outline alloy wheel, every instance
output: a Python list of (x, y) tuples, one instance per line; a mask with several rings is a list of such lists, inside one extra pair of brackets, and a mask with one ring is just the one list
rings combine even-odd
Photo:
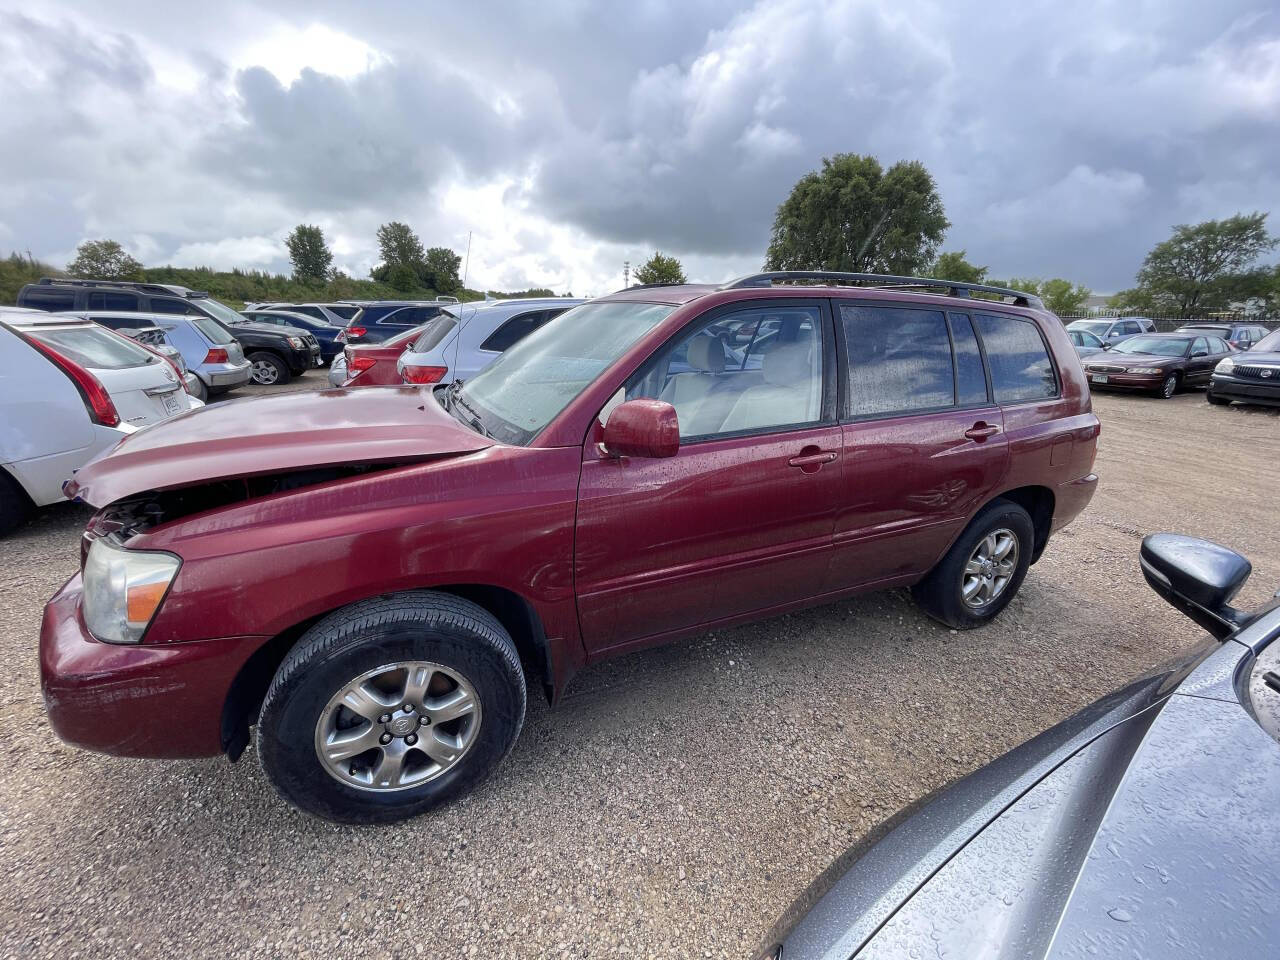
[(279, 371), (272, 362), (261, 360), (252, 361), (251, 373), (253, 382), (260, 385), (270, 385), (276, 383), (279, 378)]
[(315, 728), (314, 748), (318, 759), (329, 774), (350, 787), (372, 791), (394, 791), (416, 787), (445, 773), (459, 762), (475, 742), (481, 721), (480, 701), (472, 684), (456, 670), (428, 661), (408, 661), (383, 665), (360, 675), (336, 692), (321, 712)]
[(1167, 399), (1172, 397), (1176, 391), (1177, 385), (1177, 376), (1171, 375), (1165, 379), (1162, 388), (1162, 396)]
[(969, 608), (981, 608), (1001, 596), (1011, 581), (1017, 568), (1019, 556), (1018, 537), (1009, 528), (1000, 528), (989, 533), (978, 542), (964, 568), (961, 588), (963, 601)]

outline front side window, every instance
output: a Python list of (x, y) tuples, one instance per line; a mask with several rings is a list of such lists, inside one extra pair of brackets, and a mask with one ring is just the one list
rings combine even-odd
[(573, 308), (520, 341), (462, 387), (456, 397), (465, 412), (472, 409), (483, 427), (504, 443), (527, 444), (630, 347), (675, 310), (675, 305), (619, 301), (589, 303)]
[[(850, 415), (856, 418), (954, 406), (956, 393), (951, 344), (944, 314), (940, 311), (842, 304), (840, 308), (848, 354)], [(972, 364), (966, 361), (967, 376), (972, 376)], [(972, 390), (971, 380), (965, 389)]]
[(1204, 337), (1197, 337), (1193, 343), (1191, 352), (1193, 356), (1207, 356), (1209, 352), (1209, 345), (1208, 340)]
[(1042, 336), (1033, 321), (998, 315), (978, 314), (975, 318), (986, 352), (996, 402), (1003, 404), (1046, 399), (1057, 396), (1056, 375)]
[(822, 310), (817, 306), (769, 306), (716, 315), (669, 342), (631, 378), (626, 389), (626, 399), (655, 398), (671, 403), (676, 410), (682, 439), (705, 438), (815, 424), (822, 420), (824, 367)]
[(24, 295), (22, 305), (33, 308), (54, 312), (75, 309), (75, 292), (68, 290), (43, 290), (31, 291)]

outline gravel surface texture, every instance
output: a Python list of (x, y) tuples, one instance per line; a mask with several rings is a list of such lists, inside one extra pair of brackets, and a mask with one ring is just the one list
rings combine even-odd
[[(1102, 425), (1099, 492), (1085, 515), (1055, 539), (1002, 619), (982, 631), (956, 635), (921, 616), (903, 592), (879, 594), (712, 634), (592, 667), (579, 676), (556, 711), (532, 697), (525, 731), (504, 766), (474, 794), (435, 814), (390, 828), (342, 828), (298, 814), (272, 794), (250, 747), (242, 761), (150, 762), (93, 755), (60, 744), (45, 721), (37, 682), (36, 637), (43, 603), (74, 570), (85, 510), (69, 504), (48, 510), (0, 546), (0, 652), (4, 683), (0, 787), (0, 957), (37, 957), (706, 957), (748, 957), (780, 913), (843, 849), (904, 804), (980, 766), (1141, 672), (1199, 641), (1201, 633), (1146, 589), (1136, 565), (1140, 536), (1165, 528), (1214, 538), (1250, 556), (1256, 570), (1241, 599), (1258, 604), (1280, 584), (1280, 523), (1267, 474), (1280, 459), (1280, 411), (1209, 407), (1199, 392), (1166, 401), (1106, 394), (1094, 400)], [(290, 386), (309, 389), (325, 383), (321, 369)]]

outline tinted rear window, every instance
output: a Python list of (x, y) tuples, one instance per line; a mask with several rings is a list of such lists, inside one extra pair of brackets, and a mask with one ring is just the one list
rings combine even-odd
[(1002, 316), (980, 314), (975, 317), (985, 347), (996, 402), (1009, 403), (1049, 398), (1057, 396), (1057, 384), (1054, 369), (1043, 340), (1036, 325), (1031, 321)]
[(49, 345), (68, 358), (84, 367), (108, 370), (124, 369), (142, 366), (159, 361), (159, 357), (119, 336), (93, 325), (93, 327), (76, 327), (58, 330), (42, 329), (29, 331), (31, 336)]
[(903, 308), (846, 306), (840, 308), (848, 349), (850, 397), (850, 415), (860, 417), (952, 406), (955, 402), (955, 387), (950, 340), (943, 312)]
[(179, 315), (185, 315), (191, 311), (186, 300), (157, 298), (152, 297), (150, 301), (150, 311), (154, 312)]
[(457, 327), (457, 320), (450, 315), (444, 314), (439, 319), (432, 322), (425, 331), (421, 334), (413, 345), (413, 351), (417, 353), (425, 353), (438, 345)]
[(339, 305), (331, 305), (327, 308), (334, 314), (346, 320), (350, 320), (359, 312), (360, 308), (355, 306)]
[(28, 307), (50, 311), (59, 311), (73, 309), (75, 305), (75, 292), (68, 290), (51, 290), (32, 290), (22, 296), (20, 305)]
[(482, 350), (498, 352), (504, 351), (548, 320), (547, 311), (539, 310), (520, 314), (509, 319), (501, 324), (480, 346)]
[(137, 310), (139, 301), (136, 294), (108, 292), (95, 292), (89, 293), (88, 306), (91, 310), (105, 309), (114, 310)]
[(223, 327), (211, 318), (200, 316), (191, 317), (192, 324), (213, 344), (221, 345), (234, 342), (234, 337)]

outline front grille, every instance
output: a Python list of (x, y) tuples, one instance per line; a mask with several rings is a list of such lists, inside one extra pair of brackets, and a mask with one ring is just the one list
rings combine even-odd
[(1119, 373), (1124, 372), (1125, 367), (1121, 366), (1095, 364), (1088, 366), (1089, 372)]
[(1241, 377), (1263, 379), (1270, 379), (1280, 383), (1280, 366), (1243, 365), (1236, 363), (1231, 372), (1236, 376)]

